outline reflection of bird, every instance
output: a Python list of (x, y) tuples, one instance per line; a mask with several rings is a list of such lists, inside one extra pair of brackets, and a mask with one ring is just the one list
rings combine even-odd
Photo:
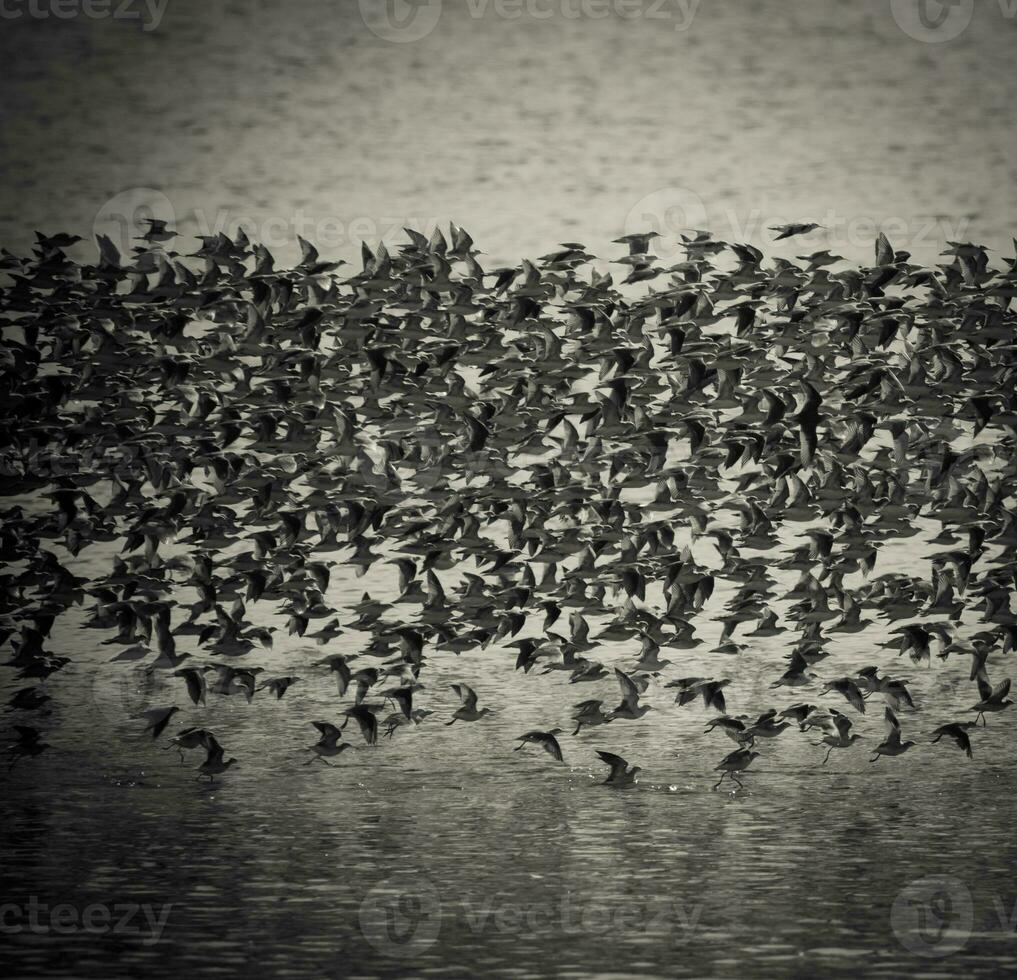
[(547, 732), (539, 731), (530, 731), (519, 737), (520, 743), (514, 750), (519, 751), (528, 743), (540, 745), (552, 758), (559, 762), (564, 762), (561, 749), (556, 736), (562, 733), (562, 729), (555, 728)]
[(53, 699), (38, 687), (26, 687), (15, 692), (8, 701), (8, 705), (14, 710), (29, 711), (37, 710)]
[(18, 735), (18, 740), (8, 747), (8, 755), (11, 759), (9, 769), (13, 768), (18, 761), (23, 758), (29, 758), (37, 756), (50, 747), (48, 743), (43, 742), (40, 732), (31, 726), (15, 725), (14, 728)]
[(628, 762), (618, 755), (596, 749), (599, 758), (610, 767), (610, 772), (607, 778), (603, 781), (603, 785), (610, 785), (620, 789), (635, 784), (638, 773), (642, 770), (637, 766), (630, 766)]

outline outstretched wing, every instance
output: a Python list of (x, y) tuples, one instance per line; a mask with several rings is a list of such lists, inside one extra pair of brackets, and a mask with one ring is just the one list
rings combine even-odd
[(836, 727), (841, 740), (845, 740), (848, 736), (853, 723), (851, 719), (846, 715), (840, 712), (835, 712), (831, 711), (831, 715), (833, 722)]
[(338, 739), (342, 737), (342, 732), (337, 726), (329, 722), (313, 721), (312, 724), (321, 734), (323, 738)]
[(462, 683), (450, 685), (460, 698), (464, 707), (471, 709), (475, 709), (477, 703), (478, 697), (475, 691), (467, 685)]
[(615, 675), (619, 683), (623, 700), (629, 702), (634, 702), (638, 701), (641, 692), (632, 679), (626, 674), (617, 668), (615, 668)]
[(600, 759), (611, 767), (611, 778), (624, 774), (628, 768), (628, 762), (618, 755), (600, 750), (595, 750)]

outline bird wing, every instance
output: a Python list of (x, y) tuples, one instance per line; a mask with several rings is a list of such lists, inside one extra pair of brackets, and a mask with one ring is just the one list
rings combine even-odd
[(832, 714), (833, 723), (837, 729), (839, 737), (843, 740), (847, 738), (853, 723), (849, 717), (839, 712)]
[(617, 668), (615, 668), (615, 675), (619, 683), (622, 695), (624, 701), (633, 703), (638, 702), (640, 695), (640, 691), (632, 679), (626, 674)]
[(412, 698), (413, 692), (412, 688), (406, 687), (402, 687), (392, 690), (390, 695), (398, 704), (405, 715), (410, 718), (412, 710)]
[(844, 694), (850, 704), (860, 712), (865, 714), (865, 702), (860, 690), (854, 682), (847, 678), (844, 688)]
[(342, 731), (335, 725), (329, 722), (313, 721), (312, 724), (321, 734), (324, 739), (329, 739), (336, 740), (342, 737)]
[(600, 750), (595, 750), (600, 759), (611, 767), (611, 773), (609, 778), (612, 779), (624, 774), (628, 768), (628, 762), (618, 755)]

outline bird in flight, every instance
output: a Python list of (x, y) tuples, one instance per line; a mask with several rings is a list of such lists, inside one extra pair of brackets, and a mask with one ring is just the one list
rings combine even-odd
[(623, 788), (633, 785), (637, 780), (637, 776), (641, 769), (637, 766), (632, 766), (623, 758), (613, 753), (596, 750), (598, 757), (611, 768), (607, 778), (603, 781), (602, 785), (609, 785), (616, 788)]

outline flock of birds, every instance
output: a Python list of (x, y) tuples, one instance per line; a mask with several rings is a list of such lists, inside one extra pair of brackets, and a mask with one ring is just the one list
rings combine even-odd
[[(621, 702), (581, 699), (571, 708), (571, 736), (644, 718), (652, 693), (713, 711), (705, 726), (735, 743), (715, 770), (737, 785), (764, 745), (790, 729), (809, 734), (829, 757), (865, 737), (853, 729), (872, 699), (883, 703), (886, 732), (871, 761), (902, 755), (916, 744), (902, 730), (918, 709), (907, 679), (887, 675), (885, 662), (845, 674), (826, 663), (834, 639), (869, 629), (873, 649), (923, 665), (952, 655), (970, 658), (971, 710), (938, 720), (928, 739), (952, 742), (970, 757), (975, 726), (1012, 703), (1001, 663), (1017, 646), (1015, 476), (1017, 259), (993, 269), (983, 246), (951, 242), (941, 265), (921, 268), (880, 235), (872, 267), (854, 269), (828, 251), (768, 262), (760, 250), (693, 231), (681, 238), (684, 260), (663, 268), (652, 253), (655, 233), (624, 236), (617, 277), (576, 242), (519, 266), (485, 270), (470, 235), (458, 227), (363, 252), (362, 269), (350, 274), (301, 239), (301, 262), (281, 271), (264, 245), (218, 234), (183, 256), (167, 223), (153, 220), (127, 256), (100, 236), (98, 261), (84, 265), (67, 256), (75, 236), (39, 236), (31, 257), (0, 252), (3, 404), (0, 640), (22, 685), (8, 701), (17, 718), (10, 765), (46, 750), (47, 679), (75, 663), (52, 646), (52, 626), (71, 610), (118, 651), (113, 662), (171, 679), (179, 695), (141, 715), (154, 740), (162, 738), (181, 705), (226, 697), (284, 697), (294, 684), (338, 684), (334, 719), (319, 721), (306, 763), (335, 764), (356, 729), (367, 744), (429, 724), (428, 665), (472, 650), (583, 686), (618, 683)], [(785, 635), (786, 657), (769, 686), (807, 700), (731, 714), (725, 692), (763, 638)], [(205, 751), (197, 776), (211, 780), (230, 769), (222, 731), (190, 726), (170, 736), (166, 749)], [(393, 595), (344, 605), (334, 590), (338, 578), (391, 566)], [(484, 723), (483, 674), (453, 685), (460, 703), (444, 724)], [(271, 677), (255, 662), (281, 629), (297, 640), (291, 672)], [(880, 571), (881, 550), (923, 534), (923, 558), (906, 572)], [(528, 730), (517, 740), (563, 762), (562, 728)], [(597, 750), (613, 787), (633, 784), (640, 770), (612, 751)], [(607, 666), (597, 647), (639, 647), (634, 667)], [(716, 667), (678, 678), (686, 652)], [(811, 233), (815, 224), (776, 228), (778, 239)], [(713, 622), (721, 631), (712, 649), (697, 630)], [(730, 594), (721, 609), (712, 597), (718, 583)], [(87, 558), (106, 574), (80, 575)]]

